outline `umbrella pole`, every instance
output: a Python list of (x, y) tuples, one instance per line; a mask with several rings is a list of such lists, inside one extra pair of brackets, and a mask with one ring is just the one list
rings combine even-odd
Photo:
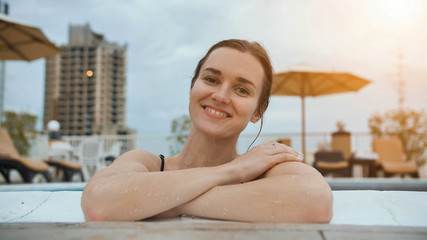
[[(305, 157), (306, 154), (305, 143), (305, 98), (303, 95), (301, 99), (302, 101), (302, 153)], [(304, 161), (305, 163), (305, 158)]]

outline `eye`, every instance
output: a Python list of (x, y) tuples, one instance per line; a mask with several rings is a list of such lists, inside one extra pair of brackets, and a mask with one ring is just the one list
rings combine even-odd
[(218, 82), (218, 81), (215, 77), (207, 76), (203, 78), (207, 83), (212, 84), (217, 84)]
[(250, 95), (250, 93), (246, 88), (242, 87), (238, 87), (237, 86), (236, 91), (239, 95), (245, 96)]

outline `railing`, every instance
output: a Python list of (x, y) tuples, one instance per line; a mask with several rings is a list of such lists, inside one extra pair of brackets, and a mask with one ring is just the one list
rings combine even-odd
[[(163, 154), (170, 157), (170, 147), (173, 143), (168, 135), (154, 135), (150, 136), (146, 135), (102, 135), (98, 136), (66, 136), (62, 139), (71, 144), (76, 151), (86, 138), (96, 138), (103, 148), (103, 152), (109, 152), (116, 142), (121, 142), (120, 154), (137, 148), (152, 152), (156, 154)], [(331, 142), (331, 132), (312, 132), (306, 134), (306, 151), (305, 160), (307, 164), (312, 165), (314, 158), (314, 153), (318, 151), (320, 144), (323, 147)], [(252, 146), (253, 146), (280, 139), (289, 139), (292, 148), (298, 151), (302, 149), (301, 137), (300, 133), (264, 133), (258, 137)], [(372, 136), (366, 132), (351, 132), (351, 139), (352, 152), (365, 153), (372, 152)], [(29, 157), (36, 159), (46, 159), (48, 154), (47, 143), (48, 137), (45, 135), (39, 137), (31, 143), (32, 147)], [(250, 144), (252, 143), (256, 136), (255, 134), (242, 134), (238, 140), (237, 149), (238, 153), (242, 154), (246, 152)], [(361, 169), (355, 169), (355, 176), (362, 176)], [(427, 151), (423, 156), (427, 159)]]
[[(170, 151), (169, 147), (171, 143), (168, 139), (169, 136), (163, 135), (164, 136), (158, 135), (144, 136), (138, 135), (138, 148), (150, 151), (157, 154), (169, 155)], [(312, 132), (306, 134), (306, 159), (308, 163), (312, 162), (314, 153), (317, 151), (319, 144), (331, 141), (331, 132)], [(296, 150), (301, 152), (302, 147), (301, 142), (301, 133), (264, 133), (259, 136), (252, 146), (254, 146), (275, 140), (286, 138), (291, 140), (291, 146)], [(352, 134), (352, 150), (355, 152), (372, 152), (371, 148), (372, 136), (367, 132), (356, 132)], [(237, 149), (238, 153), (242, 154), (246, 152), (249, 146), (256, 136), (256, 134), (242, 134), (238, 140)]]
[[(321, 146), (330, 145), (331, 139), (331, 132), (312, 132), (306, 134), (305, 141), (305, 146), (306, 150), (305, 159), (307, 163), (311, 164), (314, 159), (314, 154)], [(254, 144), (257, 145), (271, 141), (274, 141), (280, 139), (289, 139), (290, 141), (291, 147), (297, 151), (302, 152), (302, 137), (300, 133), (268, 133), (264, 134), (261, 134)], [(372, 140), (372, 136), (367, 132), (355, 132), (350, 136), (352, 136), (351, 143), (353, 152), (372, 152), (371, 144)], [(238, 145), (238, 149), (239, 153), (244, 153), (254, 139), (256, 135), (254, 134), (249, 134), (240, 136)]]
[[(76, 153), (79, 147), (84, 140), (90, 138), (96, 138), (100, 142), (102, 147), (103, 147), (102, 152), (109, 152), (113, 146), (117, 142), (121, 142), (120, 154), (137, 148), (137, 135), (96, 135), (94, 136), (65, 136), (61, 139), (67, 142), (73, 147)], [(30, 157), (36, 159), (46, 159), (48, 156), (48, 136), (44, 135), (38, 135), (37, 139), (33, 140), (31, 144)]]
[(104, 152), (108, 152), (110, 151), (112, 146), (117, 142), (121, 142), (122, 143), (121, 147), (120, 154), (137, 148), (137, 135), (96, 135), (94, 136), (65, 136), (64, 135), (63, 140), (69, 142), (74, 148), (78, 148), (84, 139), (91, 138), (96, 138), (100, 142)]
[[(95, 137), (101, 142), (104, 147), (104, 151), (108, 152), (114, 143), (118, 141), (122, 142), (121, 153), (123, 153), (136, 148), (146, 150), (158, 154), (170, 155), (170, 147), (171, 143), (167, 135), (100, 135)], [(331, 141), (331, 132), (312, 132), (306, 134), (306, 159), (309, 164), (312, 161), (313, 155), (318, 149), (319, 144), (327, 143)], [(259, 136), (252, 146), (254, 146), (271, 141), (285, 138), (290, 139), (292, 148), (298, 151), (301, 151), (301, 137), (300, 133), (264, 133)], [(366, 132), (354, 132), (352, 135), (352, 152), (370, 152), (372, 139), (371, 135)], [(42, 143), (47, 141), (47, 136), (39, 136), (32, 144), (31, 157), (36, 158), (44, 158), (46, 155), (45, 150), (41, 147), (45, 145)], [(237, 147), (238, 153), (242, 154), (247, 151), (247, 149), (257, 134), (242, 134), (239, 139)], [(92, 136), (64, 136), (63, 139), (68, 142), (76, 149), (84, 139)]]

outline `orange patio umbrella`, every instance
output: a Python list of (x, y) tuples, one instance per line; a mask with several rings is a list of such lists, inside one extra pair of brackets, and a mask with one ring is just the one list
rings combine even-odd
[(370, 83), (370, 81), (359, 77), (349, 73), (329, 71), (325, 71), (312, 65), (306, 64), (298, 64), (284, 72), (280, 72), (274, 75), (271, 94), (279, 96), (296, 96), (301, 97), (302, 105), (302, 152), (305, 156), (305, 97), (309, 96), (314, 97), (324, 95), (357, 91), (366, 85)]
[(60, 53), (60, 49), (58, 48), (51, 42), (48, 39), (39, 28), (28, 25), (20, 22), (0, 13), (0, 60), (23, 60), (30, 61)]
[[(47, 38), (40, 29), (20, 22), (11, 18), (0, 12), (0, 61), (7, 60), (23, 60), (30, 61), (41, 58), (46, 57), (60, 53), (60, 49), (58, 48), (51, 42)], [(4, 70), (0, 78), (0, 95), (2, 95), (4, 90)], [(0, 121), (2, 118), (2, 107), (0, 107)], [(0, 98), (0, 105), (3, 105), (3, 100)]]

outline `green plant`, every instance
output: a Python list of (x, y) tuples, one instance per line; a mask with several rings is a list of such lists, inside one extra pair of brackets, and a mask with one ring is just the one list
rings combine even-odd
[(409, 161), (414, 161), (419, 165), (424, 164), (426, 160), (423, 155), (427, 148), (427, 116), (424, 111), (418, 111), (407, 109), (399, 109), (395, 110), (389, 110), (384, 115), (377, 113), (370, 117), (369, 122), (370, 133), (375, 137), (394, 136), (401, 139), (406, 156)]
[(191, 127), (192, 123), (191, 118), (187, 115), (183, 115), (180, 117), (176, 117), (178, 118), (173, 119), (171, 126), (171, 135), (172, 136), (168, 137), (170, 153), (172, 155), (179, 153), (182, 149), (185, 143)]
[(5, 111), (4, 114), (5, 119), (3, 123), (2, 121), (1, 127), (6, 129), (11, 137), (16, 148), (20, 154), (24, 156), (28, 156), (29, 150), (31, 146), (30, 142), (31, 139), (35, 139), (37, 135), (35, 128), (37, 120), (37, 116), (26, 113), (18, 113), (11, 111)]

